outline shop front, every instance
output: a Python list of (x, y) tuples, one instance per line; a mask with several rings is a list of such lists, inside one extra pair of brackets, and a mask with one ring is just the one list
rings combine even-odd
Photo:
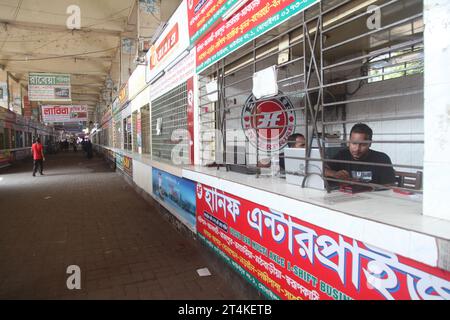
[[(198, 121), (196, 127), (199, 133), (196, 165), (182, 168), (181, 178), (196, 182), (198, 237), (269, 299), (330, 299), (339, 300), (362, 299), (449, 299), (450, 274), (444, 262), (450, 224), (446, 221), (437, 221), (422, 215), (422, 187), (418, 178), (408, 186), (399, 182), (390, 187), (372, 185), (372, 192), (356, 191), (356, 187), (336, 189), (332, 178), (325, 176), (325, 167), (338, 151), (346, 148), (354, 124), (365, 121), (374, 129), (373, 148), (391, 155), (396, 176), (401, 177), (404, 171), (419, 177), (423, 168), (422, 159), (412, 156), (422, 153), (421, 132), (409, 129), (423, 127), (423, 106), (418, 102), (407, 106), (406, 101), (421, 94), (421, 58), (422, 5), (408, 1), (408, 10), (398, 13), (405, 1), (384, 2), (381, 6), (385, 32), (392, 32), (413, 24), (417, 28), (408, 35), (404, 34), (376, 43), (368, 42), (383, 33), (362, 28), (372, 12), (356, 4), (330, 1), (248, 1), (229, 16), (225, 14), (196, 38), (196, 71), (198, 75)], [(401, 54), (408, 58), (394, 69), (385, 68), (386, 82), (379, 82), (378, 59)], [(306, 143), (302, 153), (288, 145), (293, 134), (300, 134)], [(285, 162), (284, 170), (274, 167), (275, 159)], [(392, 78), (393, 70), (403, 70)], [(214, 14), (205, 9), (201, 14)], [(413, 109), (415, 116), (406, 116)]]
[[(147, 80), (148, 92), (150, 156), (144, 156), (138, 152), (127, 152), (128, 135), (123, 134), (129, 125), (134, 138), (144, 140), (144, 130), (124, 120), (129, 116), (122, 113), (119, 124), (121, 144), (108, 149), (114, 151), (118, 169), (131, 172), (135, 184), (149, 194), (217, 255), (268, 299), (311, 300), (360, 300), (364, 299), (413, 300), (450, 299), (449, 245), (450, 222), (425, 216), (422, 207), (423, 141), (423, 36), (422, 1), (380, 1), (380, 10), (384, 21), (380, 30), (368, 29), (367, 21), (373, 14), (364, 1), (291, 0), (211, 1), (183, 1), (148, 55)], [(365, 181), (366, 174), (347, 182), (325, 175), (326, 164), (333, 163), (337, 151), (344, 150), (351, 142), (351, 128), (362, 121), (372, 127), (371, 148), (390, 155), (393, 164), (384, 165), (395, 169), (396, 185), (381, 185)], [(303, 137), (303, 147), (292, 145), (292, 137)], [(146, 101), (140, 101), (132, 111), (136, 112)], [(407, 184), (401, 177), (413, 177)], [(362, 185), (371, 189), (357, 189)]]

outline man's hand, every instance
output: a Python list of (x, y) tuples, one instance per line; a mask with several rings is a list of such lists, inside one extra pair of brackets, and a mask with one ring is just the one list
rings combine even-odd
[(341, 180), (350, 180), (350, 174), (345, 170), (340, 170), (342, 171), (335, 172), (334, 177), (335, 178)]
[(264, 159), (260, 159), (262, 160), (258, 161), (257, 166), (259, 168), (270, 168), (271, 164), (271, 160), (268, 158)]

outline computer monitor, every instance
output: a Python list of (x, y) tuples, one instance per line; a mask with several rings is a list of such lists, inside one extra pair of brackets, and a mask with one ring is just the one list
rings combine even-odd
[[(295, 185), (302, 186), (305, 177), (306, 161), (306, 149), (302, 148), (287, 148), (284, 150), (285, 156), (285, 163), (286, 179), (287, 183)], [(323, 161), (311, 160), (308, 163), (308, 175), (306, 179), (305, 187), (322, 190), (325, 190), (325, 184), (322, 178), (323, 166)], [(317, 159), (321, 159), (320, 150), (315, 148), (311, 150), (311, 154), (310, 158)]]
[[(333, 159), (341, 150), (346, 148), (346, 144), (343, 142), (339, 140), (333, 141), (326, 141), (322, 139), (320, 139), (325, 152), (325, 158), (328, 159)], [(312, 144), (312, 148), (319, 148), (319, 146), (316, 138), (314, 138)]]

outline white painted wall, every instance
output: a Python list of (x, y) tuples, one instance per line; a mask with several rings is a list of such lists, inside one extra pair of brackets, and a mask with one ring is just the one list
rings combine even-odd
[(133, 180), (136, 184), (138, 186), (150, 195), (152, 194), (152, 170), (150, 166), (135, 160), (133, 160)]
[(424, 195), (424, 215), (450, 220), (450, 213), (448, 201), (450, 193), (450, 89), (450, 2), (446, 0), (424, 0), (425, 36), (425, 133), (425, 158)]

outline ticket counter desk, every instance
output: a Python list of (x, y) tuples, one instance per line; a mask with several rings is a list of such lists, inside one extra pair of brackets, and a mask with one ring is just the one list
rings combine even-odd
[(330, 299), (340, 300), (361, 299), (450, 299), (450, 221), (423, 216), (420, 197), (397, 194), (392, 191), (369, 192), (351, 195), (336, 191), (329, 193), (288, 184), (282, 179), (262, 176), (258, 178), (220, 169), (195, 166), (175, 166), (157, 159), (130, 154), (133, 161), (133, 181), (164, 206), (194, 233), (204, 245), (218, 255), (247, 281), (269, 299), (288, 299), (307, 300)]

